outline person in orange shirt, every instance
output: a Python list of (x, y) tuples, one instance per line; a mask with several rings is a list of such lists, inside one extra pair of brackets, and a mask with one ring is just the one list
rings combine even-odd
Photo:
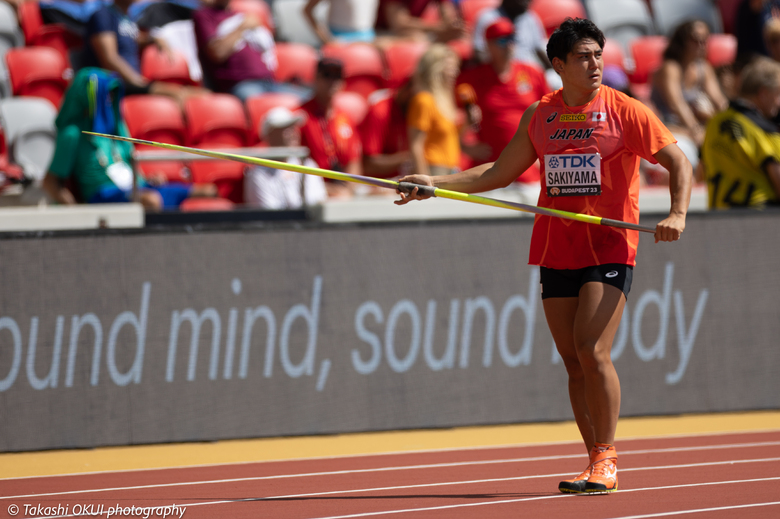
[[(638, 223), (638, 217), (639, 157), (659, 163), (670, 172), (671, 214), (656, 225), (655, 242), (679, 240), (684, 229), (690, 199), (692, 167), (670, 132), (645, 105), (602, 84), (604, 34), (590, 20), (568, 19), (549, 37), (547, 55), (564, 86), (527, 108), (516, 133), (497, 160), (447, 177), (407, 176), (402, 181), (469, 193), (481, 192), (507, 186), (539, 159), (542, 167), (539, 206)], [(617, 454), (613, 444), (620, 406), (620, 383), (610, 357), (613, 338), (619, 325), (631, 283), (638, 241), (638, 231), (593, 225), (546, 216), (535, 216), (528, 263), (540, 266), (543, 306), (550, 329), (569, 376), (569, 394), (574, 416), (589, 455), (589, 465), (579, 476), (559, 483), (559, 491), (570, 493), (602, 493), (617, 491)], [(415, 187), (410, 194), (401, 193), (397, 205), (424, 198)]]
[(460, 134), (456, 123), (457, 109), (454, 97), (454, 86), (459, 70), (459, 59), (453, 50), (443, 44), (433, 44), (420, 59), (414, 79), (417, 92), (410, 101), (407, 116), (408, 140), (415, 173), (435, 176), (452, 174), (460, 165)]

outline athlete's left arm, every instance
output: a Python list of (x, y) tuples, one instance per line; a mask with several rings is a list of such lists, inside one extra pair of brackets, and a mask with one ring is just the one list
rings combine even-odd
[(692, 166), (680, 148), (673, 142), (654, 154), (655, 159), (670, 173), (670, 185), (671, 207), (669, 216), (656, 225), (655, 241), (675, 241), (679, 239), (685, 227), (685, 220), (690, 202), (692, 179)]

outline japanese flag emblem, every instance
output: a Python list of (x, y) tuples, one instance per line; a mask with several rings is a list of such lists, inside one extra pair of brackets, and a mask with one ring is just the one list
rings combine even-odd
[(605, 121), (607, 120), (607, 113), (605, 112), (593, 112), (592, 115), (592, 121), (596, 122)]

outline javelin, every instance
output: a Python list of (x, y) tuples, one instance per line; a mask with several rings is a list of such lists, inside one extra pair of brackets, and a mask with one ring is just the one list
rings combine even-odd
[(228, 153), (182, 146), (126, 137), (83, 131), (86, 134), (177, 151), (185, 152), (212, 158), (222, 159), (323, 177), (335, 180), (352, 182), (391, 189), (409, 193), (416, 187), (419, 194), (455, 200), (555, 217), (598, 225), (655, 233), (655, 228), (597, 216), (539, 207), (515, 202), (506, 201), (429, 186), (337, 172), (319, 168), (290, 164), (283, 162)]

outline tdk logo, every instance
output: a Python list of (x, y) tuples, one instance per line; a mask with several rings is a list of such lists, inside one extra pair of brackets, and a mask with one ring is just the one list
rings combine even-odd
[(565, 169), (572, 168), (596, 168), (594, 161), (596, 155), (562, 155), (564, 156), (552, 157), (549, 161), (548, 166), (553, 169), (557, 169), (561, 167)]

